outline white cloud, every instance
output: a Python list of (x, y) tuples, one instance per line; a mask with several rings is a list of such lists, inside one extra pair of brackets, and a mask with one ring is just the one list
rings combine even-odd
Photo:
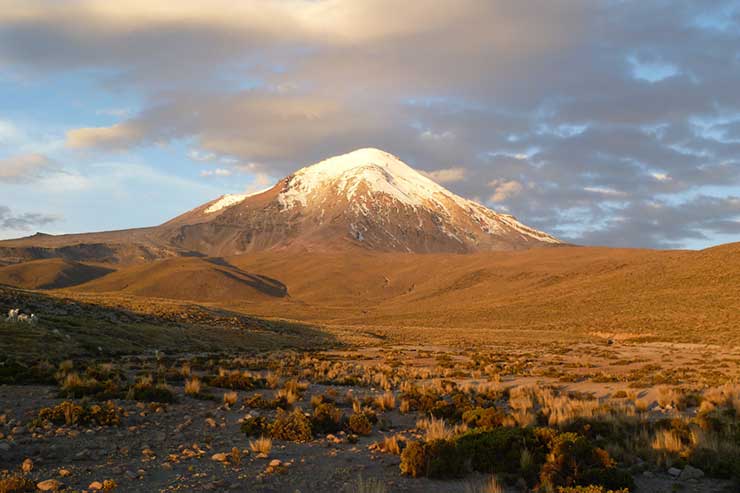
[(606, 196), (613, 196), (615, 197), (620, 196), (624, 196), (628, 195), (625, 192), (605, 187), (584, 187), (584, 191), (590, 192), (591, 193), (598, 194)]
[(450, 168), (431, 171), (421, 171), (421, 173), (436, 182), (441, 184), (457, 182), (464, 180), (466, 176), (466, 172), (465, 168), (459, 167)]
[(211, 177), (215, 176), (220, 177), (225, 177), (230, 176), (233, 174), (231, 170), (223, 168), (217, 168), (210, 170), (202, 170), (199, 174), (203, 177)]
[(488, 183), (490, 187), (494, 188), (494, 193), (490, 196), (489, 200), (493, 202), (501, 202), (506, 200), (509, 198), (518, 194), (522, 191), (523, 187), (521, 183), (515, 180), (506, 181), (504, 180), (494, 180)]

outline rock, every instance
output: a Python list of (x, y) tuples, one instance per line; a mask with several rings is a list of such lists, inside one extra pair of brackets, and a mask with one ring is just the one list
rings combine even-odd
[(224, 453), (217, 453), (213, 455), (212, 455), (211, 459), (214, 461), (221, 462), (223, 463), (228, 461), (228, 456)]
[(653, 478), (654, 476), (654, 474), (650, 471), (643, 471), (642, 475), (645, 477), (649, 478)]
[(103, 489), (103, 485), (102, 483), (98, 481), (93, 481), (88, 487), (89, 490), (98, 491)]
[(59, 490), (62, 485), (59, 481), (53, 479), (49, 479), (40, 482), (36, 484), (37, 489), (41, 491), (55, 491)]
[(71, 471), (68, 470), (68, 469), (61, 468), (58, 472), (59, 476), (64, 478), (65, 477), (71, 476)]
[(278, 459), (273, 459), (269, 464), (268, 466), (274, 468), (281, 466), (282, 462)]
[(11, 447), (9, 443), (7, 442), (0, 442), (0, 451), (9, 451)]
[(31, 472), (33, 468), (33, 462), (30, 458), (26, 458), (23, 462), (22, 465), (22, 469), (23, 473), (27, 474)]
[(680, 474), (678, 478), (683, 481), (695, 479), (699, 479), (704, 477), (704, 472), (700, 469), (687, 465)]
[(682, 471), (679, 469), (672, 467), (667, 470), (669, 475), (675, 478), (679, 477)]

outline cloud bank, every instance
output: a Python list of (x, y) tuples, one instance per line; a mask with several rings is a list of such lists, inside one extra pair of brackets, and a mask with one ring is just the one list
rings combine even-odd
[(627, 246), (672, 247), (704, 243), (738, 233), (740, 171), (740, 10), (736, 2), (647, 1), (537, 0), (527, 2), (454, 0), (429, 3), (370, 0), (169, 2), (162, 0), (116, 2), (32, 0), (0, 3), (0, 68), (25, 77), (52, 78), (77, 71), (92, 71), (100, 91), (135, 94), (143, 101), (139, 112), (121, 114), (114, 124), (69, 127), (66, 136), (67, 149), (108, 155), (181, 141), (191, 142), (199, 166), (212, 164), (202, 175), (214, 178), (238, 171), (278, 177), (326, 157), (369, 145), (390, 151), (457, 192), (511, 212), (525, 222), (575, 242)]

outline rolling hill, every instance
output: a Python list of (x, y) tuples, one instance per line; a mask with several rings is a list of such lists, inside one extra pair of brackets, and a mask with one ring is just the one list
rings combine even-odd
[(56, 258), (52, 258), (8, 265), (0, 268), (0, 285), (30, 289), (58, 289), (82, 284), (109, 274), (113, 270), (105, 267), (97, 266)]

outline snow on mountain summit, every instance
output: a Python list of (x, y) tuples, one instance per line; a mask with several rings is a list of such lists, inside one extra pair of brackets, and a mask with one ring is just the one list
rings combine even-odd
[(364, 183), (371, 192), (384, 193), (404, 204), (415, 206), (422, 206), (426, 200), (432, 200), (435, 193), (442, 193), (446, 190), (419, 173), (394, 156), (378, 149), (364, 148), (342, 155), (330, 158), (300, 170), (291, 177), (287, 188), (280, 196), (281, 203), (288, 208), (298, 204), (307, 206), (313, 194), (326, 188), (331, 187), (343, 193), (348, 200), (352, 200), (358, 192), (360, 183)]

